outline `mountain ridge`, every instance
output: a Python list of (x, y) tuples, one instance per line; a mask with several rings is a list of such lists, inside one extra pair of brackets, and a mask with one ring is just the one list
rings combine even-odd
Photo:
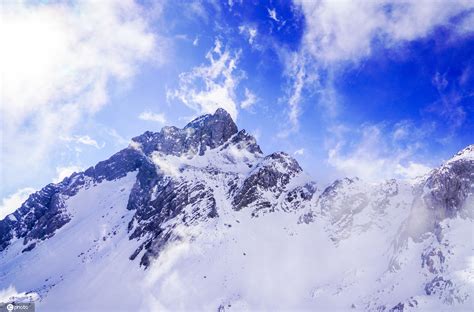
[[(317, 286), (323, 279), (319, 270), (310, 270), (309, 278), (303, 278), (295, 284), (306, 291), (297, 300), (287, 293), (278, 291), (285, 304), (283, 308), (322, 308), (320, 300), (348, 310), (354, 301), (356, 309), (379, 311), (411, 306), (424, 308), (439, 301), (444, 305), (464, 307), (472, 301), (466, 282), (459, 280), (446, 263), (459, 266), (452, 254), (469, 255), (469, 248), (462, 245), (447, 224), (460, 224), (464, 232), (472, 225), (473, 213), (474, 160), (470, 157), (474, 145), (470, 145), (414, 185), (393, 179), (371, 185), (357, 178), (343, 178), (323, 189), (306, 174), (295, 159), (281, 151), (264, 156), (254, 137), (237, 127), (228, 113), (219, 108), (215, 113), (198, 117), (182, 128), (165, 127), (159, 132), (146, 132), (134, 138), (128, 147), (81, 173), (75, 173), (56, 184), (51, 184), (31, 195), (19, 209), (0, 221), (0, 265), (4, 273), (0, 275), (0, 289), (15, 283), (23, 292), (36, 294), (35, 300), (53, 309), (58, 301), (49, 292), (73, 291), (76, 280), (87, 282), (89, 275), (79, 276), (88, 268), (101, 268), (107, 273), (96, 272), (106, 284), (113, 288), (114, 278), (105, 267), (111, 254), (120, 253), (118, 266), (133, 271), (132, 275), (148, 279), (158, 271), (165, 276), (170, 272), (160, 272), (170, 257), (179, 263), (181, 258), (170, 256), (184, 246), (190, 250), (199, 246), (211, 254), (217, 253), (216, 260), (200, 253), (189, 257), (200, 269), (187, 271), (187, 263), (177, 267), (173, 274), (188, 272), (187, 278), (198, 286), (204, 282), (196, 276), (209, 269), (198, 264), (209, 260), (222, 269), (213, 279), (218, 285), (233, 284), (220, 293), (217, 288), (206, 300), (190, 292), (187, 309), (205, 303), (221, 311), (220, 305), (210, 299), (216, 296), (225, 301), (234, 302), (237, 309), (265, 309), (280, 308), (271, 302), (260, 303), (245, 290), (254, 288), (247, 279), (239, 279), (233, 261), (254, 270), (267, 256), (262, 250), (282, 258), (274, 263), (262, 262), (277, 271), (286, 265), (283, 260), (310, 265), (306, 260), (308, 253), (317, 261), (326, 262), (307, 248), (321, 248), (329, 256), (348, 255), (352, 244), (364, 250), (380, 263), (375, 271), (368, 266), (363, 273), (356, 270), (349, 283), (344, 279), (337, 281), (340, 272), (329, 270), (336, 282)], [(30, 281), (16, 267), (34, 266), (29, 258), (50, 259), (46, 254), (58, 252), (69, 260), (54, 260), (64, 270), (59, 273), (51, 270), (41, 273), (58, 282)], [(413, 270), (419, 290), (413, 290), (411, 296), (398, 286), (406, 277), (405, 270)], [(371, 290), (377, 284), (378, 290), (355, 296), (350, 293), (352, 287), (359, 284)], [(347, 306), (340, 306), (328, 295), (338, 286)], [(362, 244), (364, 237), (385, 252), (378, 254)], [(354, 264), (341, 259), (336, 261), (342, 269), (350, 271)], [(262, 298), (271, 299), (265, 291), (271, 285), (266, 283), (262, 290), (255, 290)], [(152, 293), (167, 283), (166, 279), (145, 290)], [(261, 258), (254, 258), (245, 251), (235, 254), (239, 248), (249, 248)], [(161, 305), (171, 310), (178, 308), (177, 302), (170, 301)], [(81, 228), (84, 236), (78, 243), (72, 233)], [(280, 243), (295, 254), (278, 253)], [(414, 258), (423, 260), (414, 268), (406, 259)], [(393, 288), (382, 286), (380, 280), (392, 281)], [(292, 276), (291, 272), (283, 271), (276, 279)], [(240, 260), (243, 254), (254, 261), (249, 264)], [(361, 267), (366, 267), (365, 256), (359, 255)], [(451, 249), (445, 246), (447, 237), (453, 240)], [(257, 240), (260, 250), (252, 245), (243, 247)], [(65, 272), (73, 272), (63, 283)], [(460, 270), (470, 277), (469, 268)], [(133, 304), (142, 304), (133, 296)]]

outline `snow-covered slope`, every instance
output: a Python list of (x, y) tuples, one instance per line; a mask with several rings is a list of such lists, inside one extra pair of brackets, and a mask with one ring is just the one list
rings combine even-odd
[(129, 147), (82, 173), (76, 173), (57, 184), (51, 184), (34, 194), (15, 212), (0, 222), (0, 301), (36, 300), (38, 311), (177, 311), (289, 311), (424, 311), (469, 310), (473, 307), (474, 265), (473, 221), (474, 211), (474, 146), (469, 146), (439, 168), (415, 181), (390, 180), (377, 184), (370, 184), (355, 178), (338, 180), (324, 189), (311, 180), (294, 159), (282, 152), (264, 156), (253, 136), (239, 130), (226, 111), (219, 109), (215, 114), (202, 116), (183, 128), (165, 127), (159, 133), (147, 132), (133, 139)]

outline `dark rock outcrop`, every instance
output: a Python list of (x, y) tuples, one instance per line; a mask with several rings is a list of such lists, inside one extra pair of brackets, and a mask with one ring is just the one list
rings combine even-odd
[(140, 144), (141, 148), (145, 155), (149, 155), (153, 152), (159, 152), (168, 155), (180, 156), (187, 153), (203, 155), (206, 150), (216, 148), (230, 139), (238, 130), (236, 125), (229, 114), (224, 109), (218, 109), (213, 115), (209, 114), (199, 117), (190, 122), (182, 129), (175, 127), (164, 127), (161, 131), (156, 133), (148, 131), (143, 134), (132, 139), (132, 141)]
[(13, 237), (21, 238), (25, 244), (39, 240), (44, 240), (54, 235), (56, 231), (62, 227), (70, 221), (71, 217), (67, 211), (64, 202), (67, 198), (75, 195), (82, 186), (99, 183), (105, 180), (111, 181), (123, 177), (129, 172), (135, 171), (138, 168), (145, 162), (143, 155), (134, 149), (128, 148), (115, 154), (107, 160), (103, 161), (81, 173), (75, 173), (56, 184), (50, 184), (39, 191), (31, 194), (22, 206), (13, 213), (0, 222), (0, 251), (4, 250), (9, 244)]
[[(474, 160), (468, 157), (461, 157), (467, 153), (474, 153), (474, 145), (471, 145), (456, 155), (454, 159), (437, 169), (433, 170), (425, 184), (425, 188), (431, 190), (422, 197), (426, 203), (428, 208), (434, 212), (437, 221), (441, 220), (447, 217), (452, 218), (460, 214), (465, 215), (471, 212), (464, 210), (467, 197), (474, 195)], [(472, 210), (473, 207), (465, 207)]]
[(261, 193), (269, 191), (278, 197), (285, 191), (290, 179), (303, 170), (295, 160), (285, 153), (279, 152), (265, 157), (262, 161), (250, 174), (245, 180), (242, 185), (237, 191), (233, 199), (233, 203), (234, 209), (238, 210), (251, 205), (255, 205), (257, 209), (266, 208), (271, 208), (274, 204), (264, 199)]

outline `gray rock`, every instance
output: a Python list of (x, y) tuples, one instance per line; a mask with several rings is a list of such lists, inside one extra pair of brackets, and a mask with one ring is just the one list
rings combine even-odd
[(468, 196), (472, 196), (474, 192), (474, 161), (467, 159), (459, 159), (434, 170), (425, 183), (425, 187), (430, 190), (424, 197), (427, 207), (433, 211), (437, 220), (442, 220), (447, 217), (452, 218), (460, 214), (467, 214), (465, 207), (466, 200)]
[(303, 171), (297, 161), (285, 153), (279, 152), (265, 157), (262, 161), (251, 173), (245, 180), (240, 188), (237, 190), (233, 199), (233, 206), (235, 210), (240, 210), (251, 205), (255, 206), (257, 210), (265, 208), (272, 208), (274, 203), (269, 202), (261, 196), (263, 192), (268, 191), (274, 193), (276, 197), (280, 196), (285, 190), (291, 178)]
[(164, 127), (161, 131), (156, 133), (148, 131), (141, 135), (131, 140), (140, 144), (142, 150), (147, 156), (154, 152), (160, 152), (169, 155), (181, 156), (188, 153), (204, 155), (205, 151), (220, 146), (237, 133), (238, 129), (231, 117), (224, 109), (218, 109), (213, 115), (209, 114), (199, 117), (190, 122), (182, 129), (174, 127)]

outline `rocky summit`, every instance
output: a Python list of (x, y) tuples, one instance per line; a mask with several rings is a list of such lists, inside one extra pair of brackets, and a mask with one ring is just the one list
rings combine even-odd
[(83, 172), (75, 173), (56, 184), (52, 183), (30, 196), (17, 210), (0, 221), (0, 289), (9, 301), (36, 301), (38, 311), (126, 311), (130, 310), (171, 311), (274, 311), (278, 310), (319, 311), (467, 311), (473, 307), (474, 259), (473, 227), (474, 209), (474, 145), (469, 146), (426, 175), (412, 180), (392, 180), (370, 183), (355, 177), (339, 179), (327, 187), (314, 182), (291, 156), (281, 151), (265, 155), (252, 135), (239, 129), (225, 109), (218, 109), (215, 113), (202, 116), (190, 122), (183, 128), (165, 127), (159, 132), (146, 132), (132, 139), (128, 147)]

